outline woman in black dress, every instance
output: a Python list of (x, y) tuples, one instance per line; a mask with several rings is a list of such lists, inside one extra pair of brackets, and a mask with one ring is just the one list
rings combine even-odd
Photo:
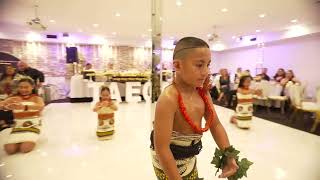
[(220, 102), (222, 102), (222, 98), (224, 100), (224, 104), (226, 102), (228, 102), (228, 95), (230, 91), (230, 77), (228, 73), (227, 69), (221, 69), (220, 72), (221, 75), (219, 80), (220, 88), (220, 92), (218, 100)]

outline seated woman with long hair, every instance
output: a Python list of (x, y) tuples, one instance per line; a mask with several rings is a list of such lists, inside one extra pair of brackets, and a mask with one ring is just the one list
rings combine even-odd
[[(18, 76), (14, 67), (10, 64), (8, 65), (6, 65), (4, 72), (0, 77), (0, 102), (4, 100), (10, 96), (15, 93), (16, 89), (16, 85), (15, 78)], [(9, 128), (13, 123), (13, 116), (12, 111), (8, 110), (0, 110), (0, 131), (4, 129)]]
[(286, 74), (285, 70), (283, 68), (279, 68), (277, 71), (277, 73), (273, 76), (275, 77), (273, 77), (276, 82), (281, 82), (281, 80), (285, 78)]
[(228, 73), (227, 69), (221, 69), (220, 71), (220, 75), (221, 75), (219, 80), (220, 88), (220, 92), (219, 96), (217, 100), (220, 102), (222, 102), (222, 99), (226, 100), (223, 102), (228, 102), (229, 95), (230, 89), (230, 77)]
[(286, 73), (285, 78), (282, 79), (280, 83), (282, 86), (287, 86), (285, 85), (289, 82), (292, 82), (293, 84), (297, 83), (301, 83), (300, 82), (295, 76), (293, 70), (288, 70)]

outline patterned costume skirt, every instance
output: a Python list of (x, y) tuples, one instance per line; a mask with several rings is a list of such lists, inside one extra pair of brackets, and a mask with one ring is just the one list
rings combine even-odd
[(41, 118), (39, 117), (28, 117), (30, 118), (16, 119), (15, 118), (15, 123), (14, 127), (13, 127), (9, 137), (8, 140), (7, 144), (13, 144), (25, 142), (32, 142), (36, 143), (39, 137), (40, 133)]
[(97, 129), (96, 134), (99, 140), (107, 140), (112, 139), (112, 137), (114, 133), (114, 122), (115, 124), (114, 118), (114, 114), (99, 114), (98, 117), (98, 125)]
[(237, 126), (240, 128), (242, 128), (246, 129), (250, 128), (252, 120), (252, 118), (253, 104), (249, 103), (247, 104), (238, 104), (236, 108), (236, 112)]
[(236, 108), (236, 112), (235, 116), (237, 120), (237, 126), (240, 128), (245, 129), (249, 129), (251, 125), (253, 112), (253, 98), (252, 94), (243, 94), (239, 92), (237, 94), (238, 103)]
[[(183, 135), (177, 132), (173, 132), (172, 135), (170, 148), (175, 158), (178, 170), (183, 180), (195, 180), (199, 179), (198, 177), (198, 173), (196, 163), (197, 161), (196, 156), (200, 151), (202, 147), (201, 140), (202, 135), (195, 134), (191, 135)], [(165, 174), (161, 167), (155, 151), (153, 145), (153, 141), (151, 144), (151, 153), (153, 166), (155, 173), (156, 177), (160, 180), (168, 180), (168, 178)], [(184, 156), (183, 154), (186, 154), (186, 157), (177, 157), (182, 154)], [(185, 153), (179, 153), (182, 151), (186, 150)], [(195, 151), (193, 152), (189, 153), (191, 152), (189, 151)]]

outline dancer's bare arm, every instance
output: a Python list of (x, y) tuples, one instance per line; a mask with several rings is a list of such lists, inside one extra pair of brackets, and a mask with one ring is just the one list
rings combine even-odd
[(170, 180), (182, 180), (178, 170), (176, 162), (174, 158), (170, 149), (170, 139), (174, 120), (174, 116), (178, 106), (176, 95), (171, 88), (167, 88), (161, 95), (158, 100), (155, 114), (154, 131), (154, 138), (155, 150), (159, 159), (161, 167)]

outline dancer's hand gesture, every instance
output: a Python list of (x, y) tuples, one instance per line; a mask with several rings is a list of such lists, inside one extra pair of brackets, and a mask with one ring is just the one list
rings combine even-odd
[(234, 158), (230, 158), (227, 160), (227, 164), (223, 167), (222, 172), (221, 176), (220, 174), (219, 177), (220, 178), (227, 178), (233, 175), (237, 172), (238, 168), (239, 168)]
[(111, 101), (104, 101), (100, 104), (104, 107), (107, 107), (111, 105)]
[(15, 103), (11, 103), (5, 106), (6, 109), (11, 110), (23, 110), (25, 108), (24, 105), (19, 102), (13, 102)]

